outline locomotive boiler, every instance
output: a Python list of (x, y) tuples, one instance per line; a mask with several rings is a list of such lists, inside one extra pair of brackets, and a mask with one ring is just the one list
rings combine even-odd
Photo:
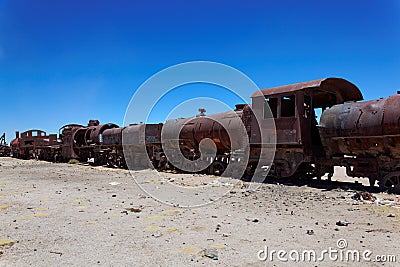
[(100, 164), (104, 163), (103, 159), (100, 156), (101, 146), (103, 142), (103, 132), (108, 129), (116, 128), (119, 126), (112, 123), (104, 124), (100, 124), (98, 120), (90, 120), (87, 127), (82, 126), (73, 124), (67, 125), (61, 128), (60, 131), (62, 131), (63, 145), (63, 158), (68, 159), (74, 158), (82, 161), (86, 161), (90, 158), (94, 158), (94, 162)]
[[(204, 172), (217, 175), (221, 175), (225, 171), (229, 161), (235, 160), (232, 153), (241, 149), (245, 149), (246, 141), (242, 138), (247, 138), (248, 134), (242, 126), (246, 117), (250, 111), (249, 105), (245, 105), (239, 104), (234, 111), (225, 112), (208, 116), (205, 115), (205, 109), (199, 109), (200, 113), (195, 117), (168, 120), (164, 125), (163, 132), (163, 149), (168, 156), (168, 160), (174, 166), (184, 166), (185, 159), (192, 161), (197, 161), (204, 167), (196, 166)], [(188, 166), (183, 167), (186, 170), (190, 170), (190, 162), (186, 162)], [(177, 140), (175, 144), (172, 141)]]
[(321, 117), (320, 132), (327, 158), (331, 161), (330, 164), (335, 165), (345, 166), (349, 176), (356, 177), (368, 177), (372, 186), (378, 179), (380, 187), (400, 191), (400, 93), (389, 97), (370, 101), (356, 103), (354, 102), (347, 102), (343, 104), (334, 106), (324, 112)]

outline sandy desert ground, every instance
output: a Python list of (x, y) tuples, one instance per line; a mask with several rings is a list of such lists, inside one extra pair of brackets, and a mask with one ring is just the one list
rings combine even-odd
[[(0, 266), (152, 266), (293, 266), (295, 261), (304, 266), (397, 266), (400, 261), (400, 196), (391, 194), (371, 192), (378, 200), (372, 201), (351, 199), (356, 193), (366, 190), (362, 183), (356, 183), (345, 176), (342, 170), (335, 174), (333, 183), (278, 181), (261, 184), (257, 190), (248, 190), (250, 183), (238, 183), (222, 198), (202, 207), (184, 208), (160, 203), (140, 189), (128, 171), (101, 167), (0, 158)], [(205, 187), (205, 192), (215, 193), (226, 191), (226, 187), (234, 182), (226, 179), (221, 182), (212, 182), (217, 177), (200, 175), (161, 173), (162, 180), (171, 183), (213, 185)], [(140, 170), (133, 174), (162, 190), (162, 183), (158, 186), (157, 174), (149, 170)], [(355, 264), (351, 256), (339, 258), (350, 251), (355, 251), (362, 256)], [(320, 259), (307, 261), (307, 251), (314, 251)], [(268, 259), (264, 252), (268, 248)]]

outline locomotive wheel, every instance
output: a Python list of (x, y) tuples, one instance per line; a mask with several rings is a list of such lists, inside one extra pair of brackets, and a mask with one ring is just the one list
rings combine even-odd
[(216, 161), (214, 162), (213, 162), (210, 168), (210, 174), (215, 175), (222, 175), (222, 174), (225, 170), (225, 164), (224, 164), (220, 162)]
[(249, 164), (246, 169), (245, 171), (245, 175), (248, 180), (250, 181), (254, 174), (255, 174), (256, 166), (255, 164)]
[(389, 173), (387, 175), (382, 178), (383, 179), (379, 181), (379, 186), (381, 190), (387, 190), (394, 193), (400, 194), (400, 171), (395, 172)]

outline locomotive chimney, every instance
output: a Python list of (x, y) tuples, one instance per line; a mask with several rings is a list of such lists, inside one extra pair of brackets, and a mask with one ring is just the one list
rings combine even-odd
[(91, 126), (98, 126), (99, 125), (99, 121), (97, 120), (89, 120), (88, 126), (90, 127)]
[(400, 94), (400, 90), (399, 91), (398, 89), (397, 94)]
[(235, 107), (235, 111), (242, 110), (243, 110), (243, 108), (247, 105), (245, 104), (236, 104)]
[(196, 116), (196, 117), (207, 116), (205, 115), (206, 109), (202, 108), (200, 108), (197, 110), (201, 113)]
[(19, 138), (20, 136), (19, 131), (16, 131), (16, 138)]

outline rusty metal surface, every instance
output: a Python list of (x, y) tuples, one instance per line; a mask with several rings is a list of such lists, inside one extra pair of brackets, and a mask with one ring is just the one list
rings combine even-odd
[(376, 136), (382, 134), (382, 129), (383, 113), (386, 99), (379, 99), (370, 101), (354, 103), (349, 102), (339, 105), (334, 106), (322, 114), (320, 124), (328, 133), (334, 136)]
[(124, 128), (122, 132), (123, 134), (123, 138), (124, 144), (129, 145), (137, 145), (155, 143), (161, 143), (161, 131), (163, 124), (138, 124), (129, 126)]
[(126, 165), (131, 169), (144, 168), (148, 168), (153, 166), (159, 158), (159, 154), (161, 139), (161, 132), (163, 124), (136, 124), (126, 127), (122, 130), (123, 150), (123, 154), (125, 158), (124, 164)]
[(73, 148), (74, 144), (73, 136), (76, 131), (81, 128), (84, 128), (84, 126), (77, 124), (68, 124), (60, 128), (59, 133), (63, 143), (62, 145), (62, 149), (61, 154), (63, 159), (66, 160), (73, 159), (77, 159), (80, 157), (75, 153)]
[[(307, 82), (303, 82), (284, 86), (281, 86), (273, 88), (269, 88), (258, 91), (253, 94), (252, 97), (257, 97), (262, 96), (267, 97), (281, 94), (285, 94), (292, 93), (302, 90), (307, 90), (316, 95), (317, 96), (319, 92), (328, 92), (333, 93), (336, 97), (335, 104), (342, 103), (346, 101), (358, 101), (363, 99), (362, 93), (360, 91), (357, 86), (348, 81), (344, 79), (338, 78), (325, 78)], [(324, 101), (327, 99), (318, 99), (314, 99), (315, 103)]]
[(9, 146), (1, 145), (0, 146), (0, 157), (9, 157), (11, 154), (11, 148)]
[(47, 135), (46, 132), (39, 130), (30, 130), (23, 132), (19, 136), (21, 137), (14, 139), (11, 143), (11, 148), (13, 156), (15, 157), (27, 159), (28, 158), (36, 158), (48, 160), (53, 160), (53, 158), (60, 148), (61, 146), (61, 141), (56, 134), (51, 134)]
[(396, 94), (398, 95), (393, 95), (389, 97), (386, 101), (384, 108), (384, 112), (383, 133), (386, 135), (399, 135), (400, 133), (400, 94)]
[[(254, 112), (258, 118), (262, 118), (261, 122), (251, 124), (255, 133), (252, 132), (250, 139), (252, 144), (255, 145), (260, 142), (256, 128), (259, 127), (264, 136), (274, 136), (274, 133), (267, 133), (268, 129), (262, 125), (269, 120), (274, 120), (276, 137), (275, 144), (276, 144), (275, 165), (277, 176), (291, 176), (303, 164), (310, 164), (314, 162), (316, 157), (324, 157), (325, 153), (317, 126), (314, 110), (316, 108), (321, 108), (325, 109), (337, 104), (341, 104), (347, 101), (354, 101), (363, 99), (361, 92), (355, 85), (348, 81), (340, 78), (327, 78), (323, 79), (266, 89), (255, 92), (252, 96), (252, 107)], [(276, 103), (271, 109), (271, 114), (266, 106), (267, 101), (271, 103)]]
[(76, 130), (73, 134), (74, 146), (78, 147), (82, 147), (96, 145), (101, 145), (102, 141), (102, 135), (104, 131), (108, 129), (116, 128), (119, 126), (118, 125), (110, 123), (106, 124), (103, 124), (95, 126), (81, 127)]
[(88, 125), (88, 127), (93, 126), (98, 126), (100, 124), (99, 120), (89, 120)]
[[(73, 134), (72, 137), (73, 142), (72, 142), (74, 147), (82, 147), (87, 146), (86, 140), (90, 138), (90, 132), (93, 128), (93, 126), (91, 127), (84, 127), (76, 129)], [(88, 134), (85, 133), (89, 132), (88, 133)], [(85, 137), (87, 136), (88, 138)]]
[(102, 135), (103, 137), (103, 144), (106, 145), (122, 145), (122, 132), (124, 128), (114, 128), (110, 129), (106, 129), (103, 133)]
[(118, 125), (111, 123), (107, 123), (109, 124), (105, 124), (99, 125), (94, 127), (90, 133), (90, 143), (89, 142), (89, 140), (86, 142), (90, 144), (101, 144), (102, 142), (102, 135), (105, 130), (119, 127)]
[[(202, 139), (207, 138), (212, 139), (217, 147), (217, 150), (224, 150), (228, 151), (232, 149), (236, 149), (241, 147), (242, 143), (242, 139), (234, 137), (239, 137), (242, 135), (237, 131), (240, 131), (240, 126), (242, 123), (242, 113), (241, 109), (236, 111), (233, 111), (216, 114), (205, 117), (195, 118), (194, 137), (194, 139), (198, 145)], [(234, 136), (231, 139), (228, 133), (229, 132)], [(183, 128), (181, 133), (183, 134), (186, 128)]]
[[(179, 119), (167, 121), (166, 124), (165, 131), (171, 131), (165, 133), (165, 136), (173, 136), (173, 132), (180, 132), (179, 136), (181, 148), (185, 148), (189, 150), (193, 150), (197, 151), (199, 148), (199, 144), (203, 139), (208, 138), (214, 141), (218, 151), (229, 151), (232, 145), (235, 147), (241, 147), (242, 142), (242, 138), (237, 138), (231, 141), (228, 132), (234, 133), (240, 130), (240, 126), (242, 123), (242, 109), (237, 109), (239, 110), (205, 116), (201, 116), (183, 119)], [(239, 133), (237, 136), (241, 136)]]
[(99, 120), (90, 120), (87, 127), (82, 126), (74, 124), (68, 125), (63, 127), (62, 135), (63, 137), (63, 149), (62, 153), (64, 158), (68, 160), (68, 157), (78, 159), (85, 162), (88, 158), (95, 157), (97, 152), (100, 150), (103, 143), (103, 132), (109, 129), (118, 128), (118, 125), (112, 123), (104, 124), (99, 124)]
[(320, 130), (326, 147), (330, 154), (365, 155), (370, 155), (375, 156), (381, 154), (386, 154), (395, 156), (400, 153), (399, 147), (400, 135), (400, 95), (394, 95), (388, 98), (356, 103), (345, 103), (341, 105), (337, 105), (324, 112), (321, 117)]
[(347, 170), (347, 175), (355, 177), (369, 177), (372, 185), (377, 180), (382, 183), (384, 177), (393, 172), (400, 170), (400, 95), (393, 95), (388, 98), (356, 103), (346, 103), (334, 106), (322, 114), (319, 129), (328, 158), (338, 158), (336, 162), (330, 164), (345, 166)]

